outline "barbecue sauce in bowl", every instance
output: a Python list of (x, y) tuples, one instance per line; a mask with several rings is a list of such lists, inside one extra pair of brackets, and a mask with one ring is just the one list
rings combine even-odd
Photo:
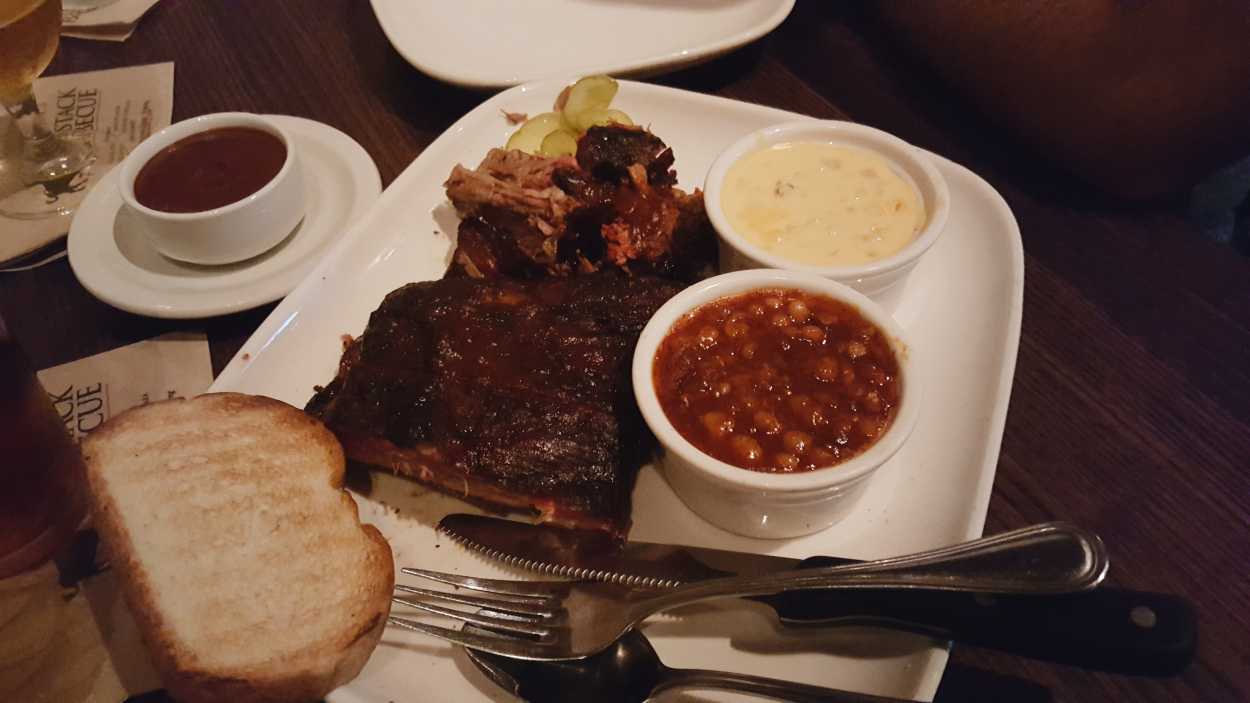
[(208, 211), (240, 201), (259, 191), (279, 173), (287, 159), (287, 148), (280, 138), (263, 130), (247, 127), (223, 127), (191, 135), (166, 147), (153, 156), (140, 170), (134, 182), (134, 198), (142, 205), (153, 210), (171, 213), (190, 213)]

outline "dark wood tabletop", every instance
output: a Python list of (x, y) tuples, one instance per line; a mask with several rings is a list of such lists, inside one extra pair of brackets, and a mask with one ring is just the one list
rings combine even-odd
[[(986, 531), (995, 532), (1059, 518), (1101, 533), (1114, 559), (1110, 582), (1122, 587), (1182, 594), (1196, 604), (1201, 632), (1197, 659), (1184, 674), (1172, 680), (1113, 676), (956, 647), (938, 700), (1175, 701), (1250, 701), (1250, 375), (1250, 260), (1196, 235), (1182, 200), (1132, 206), (1104, 198), (1052, 167), (955, 96), (924, 66), (912, 61), (870, 17), (834, 3), (801, 3), (795, 14), (767, 38), (711, 63), (652, 80), (822, 117), (850, 119), (878, 127), (973, 168), (1004, 195), (1021, 225), (1026, 261), (1023, 329), (1011, 401)], [(224, 0), (163, 0), (124, 44), (64, 39), (48, 74), (175, 61), (174, 120), (227, 110), (293, 114), (329, 123), (354, 137), (371, 154), (386, 186), (442, 131), (487, 95), (440, 83), (409, 66), (387, 42), (367, 2), (357, 0), (234, 2)], [(92, 298), (62, 261), (32, 271), (0, 275), (0, 309), (38, 368), (46, 367), (177, 329), (207, 330), (215, 373), (220, 370), (273, 307), (208, 320), (173, 322), (126, 314)]]

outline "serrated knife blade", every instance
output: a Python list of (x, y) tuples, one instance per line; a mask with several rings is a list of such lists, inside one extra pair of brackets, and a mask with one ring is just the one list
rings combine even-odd
[(464, 546), (511, 566), (572, 579), (601, 581), (639, 588), (671, 588), (690, 582), (732, 575), (758, 575), (797, 568), (800, 559), (712, 549), (668, 545), (630, 540), (621, 548), (604, 532), (535, 525), (479, 515), (453, 514), (439, 522), (439, 530)]

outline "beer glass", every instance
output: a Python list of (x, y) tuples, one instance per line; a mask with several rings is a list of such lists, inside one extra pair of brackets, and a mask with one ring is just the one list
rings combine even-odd
[(32, 89), (33, 81), (46, 69), (58, 47), (62, 13), (62, 0), (0, 0), (0, 99), (20, 134), (20, 140), (4, 139), (4, 159), (0, 163), (0, 215), (28, 219), (70, 214), (81, 199), (87, 183), (87, 171), (94, 158), (88, 141), (69, 135), (57, 135), (40, 111)]
[(22, 352), (0, 317), (0, 580), (47, 562), (55, 551), (67, 543), (82, 521), (85, 510), (84, 476), (80, 453)]
[[(68, 544), (83, 520), (85, 509), (85, 487), (81, 455), (29, 365), (0, 317), (0, 701), (32, 700), (24, 691), (47, 664), (48, 658), (67, 619), (66, 601), (51, 557)], [(37, 680), (56, 680), (56, 671)]]

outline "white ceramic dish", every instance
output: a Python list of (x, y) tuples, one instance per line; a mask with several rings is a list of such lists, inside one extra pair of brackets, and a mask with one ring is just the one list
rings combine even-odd
[(477, 88), (497, 88), (539, 79), (600, 73), (621, 74), (656, 73), (707, 60), (757, 39), (778, 26), (793, 9), (794, 0), (500, 0), (457, 0), (453, 2), (413, 2), (409, 0), (372, 0), (374, 12), (391, 45), (414, 67), (442, 81)]
[[(956, 164), (934, 157), (951, 188), (952, 206), (947, 233), (913, 272), (895, 318), (925, 354), (926, 399), (914, 433), (889, 467), (878, 474), (855, 512), (833, 529), (791, 540), (765, 541), (736, 536), (709, 525), (683, 505), (653, 468), (643, 468), (634, 496), (633, 538), (797, 556), (826, 554), (865, 559), (900, 554), (974, 538), (981, 534), (997, 461), (1019, 337), (1024, 259), (1017, 224), (1003, 199), (980, 178)], [(344, 334), (359, 334), (384, 295), (405, 282), (441, 277), (451, 254), (457, 218), (446, 204), (442, 183), (455, 163), (475, 165), (489, 149), (503, 144), (513, 130), (499, 110), (535, 113), (548, 108), (565, 82), (551, 81), (517, 87), (494, 96), (456, 122), (415, 160), (246, 342), (212, 388), (263, 394), (300, 406), (336, 372)], [(779, 631), (768, 611), (739, 601), (700, 606), (677, 621), (659, 617), (644, 627), (666, 664), (731, 669), (900, 697), (931, 698), (946, 660), (946, 651), (927, 638), (871, 630)], [(624, 80), (614, 104), (645, 123), (674, 148), (681, 186), (696, 188), (718, 153), (746, 133), (800, 116), (775, 109)], [(358, 679), (330, 695), (331, 703), (382, 703), (410, 699), (417, 690), (426, 701), (508, 700), (451, 646), (408, 633), (388, 632)], [(402, 479), (377, 477), (373, 499), (360, 497), (361, 515), (389, 537), (397, 563), (479, 575), (516, 574), (466, 552), (433, 530), (443, 514), (468, 510), (466, 503), (430, 492)]]
[(134, 221), (134, 212), (124, 205), (117, 184), (119, 169), (113, 169), (95, 185), (75, 214), (66, 245), (72, 269), (85, 288), (98, 298), (125, 311), (162, 318), (198, 318), (235, 312), (268, 303), (290, 292), (307, 274), (334, 242), (376, 201), (382, 187), (376, 166), (365, 150), (349, 136), (329, 126), (303, 118), (273, 115), (268, 118), (283, 127), (297, 144), (303, 161), (306, 208), (304, 220), (285, 240), (258, 257), (225, 266), (202, 266), (179, 262), (162, 256), (149, 245)]
[[(203, 265), (231, 264), (258, 256), (275, 246), (290, 234), (304, 216), (306, 199), (298, 146), (280, 123), (260, 115), (235, 112), (202, 115), (173, 124), (151, 135), (135, 147), (117, 167), (116, 181), (123, 203), (130, 210), (131, 220), (144, 235), (150, 246), (166, 256), (184, 262)], [(188, 137), (212, 130), (240, 127), (261, 131), (276, 137), (285, 149), (285, 157), (279, 171), (258, 190), (235, 202), (199, 212), (164, 212), (147, 207), (136, 199), (134, 185), (143, 168), (162, 150)]]
[[(912, 432), (923, 401), (920, 352), (906, 340), (906, 334), (887, 312), (863, 295), (845, 285), (814, 274), (772, 269), (736, 271), (709, 278), (684, 290), (660, 308), (641, 333), (632, 362), (633, 390), (643, 417), (664, 450), (660, 461), (666, 480), (683, 502), (709, 522), (739, 535), (771, 539), (804, 536), (827, 528), (845, 518), (864, 494), (872, 477), (897, 453)], [(653, 362), (660, 344), (680, 318), (696, 309), (724, 297), (767, 288), (799, 290), (826, 296), (852, 305), (888, 337), (900, 366), (901, 400), (894, 419), (885, 433), (866, 451), (836, 466), (794, 474), (772, 474), (746, 470), (718, 460), (700, 450), (674, 429), (661, 406), (653, 382)]]
[[(897, 308), (905, 280), (924, 254), (938, 239), (944, 230), (949, 214), (949, 188), (936, 166), (921, 150), (890, 134), (867, 126), (849, 122), (805, 120), (774, 125), (745, 136), (723, 151), (709, 170), (705, 186), (708, 215), (717, 231), (722, 271), (756, 268), (782, 268), (813, 273), (849, 285), (890, 310)], [(742, 157), (752, 152), (785, 142), (814, 142), (840, 144), (870, 150), (884, 157), (893, 169), (915, 188), (926, 215), (925, 223), (912, 241), (897, 253), (874, 262), (852, 266), (816, 266), (793, 261), (766, 250), (735, 231), (722, 208), (722, 187), (727, 171)]]

